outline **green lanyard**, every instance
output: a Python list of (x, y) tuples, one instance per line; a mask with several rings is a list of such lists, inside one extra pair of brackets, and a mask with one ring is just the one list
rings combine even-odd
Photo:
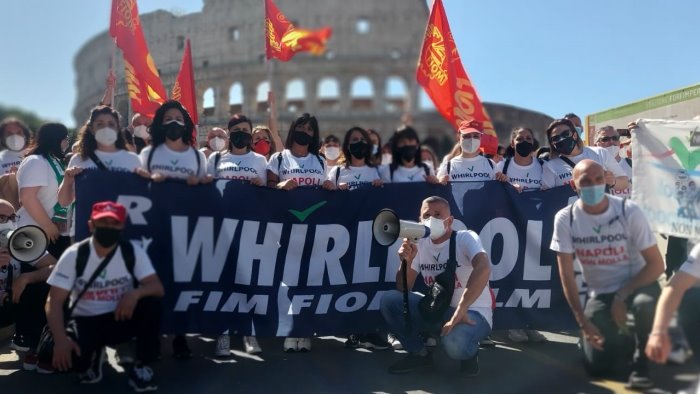
[[(62, 182), (64, 177), (64, 170), (63, 166), (55, 157), (51, 156), (45, 156), (45, 158), (54, 172), (56, 177), (57, 182), (59, 186)], [(57, 201), (53, 208), (54, 214), (52, 220), (54, 222), (67, 222), (67, 208), (62, 207)]]

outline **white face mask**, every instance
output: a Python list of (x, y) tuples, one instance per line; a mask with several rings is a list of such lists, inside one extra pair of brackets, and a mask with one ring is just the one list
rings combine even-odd
[(149, 137), (148, 130), (148, 128), (144, 125), (139, 125), (134, 128), (134, 135), (142, 139), (145, 139)]
[(5, 140), (5, 144), (10, 150), (15, 151), (19, 151), (25, 147), (25, 140), (24, 136), (15, 134), (16, 135), (11, 135), (6, 138)]
[(480, 139), (472, 138), (468, 139), (463, 139), (460, 141), (460, 145), (462, 149), (463, 152), (468, 154), (472, 154), (478, 151), (480, 147)]
[(225, 141), (223, 138), (217, 137), (213, 137), (209, 142), (209, 146), (212, 150), (216, 151), (220, 151), (224, 149), (225, 147)]
[(336, 160), (339, 158), (340, 154), (340, 148), (336, 147), (326, 147), (325, 150), (325, 155), (327, 159), (332, 160)]
[(15, 230), (16, 228), (16, 223), (9, 220), (5, 223), (0, 223), (0, 232), (10, 230)]
[(382, 155), (381, 165), (386, 165), (391, 164), (392, 160), (392, 154), (390, 153), (385, 153), (383, 154)]
[(430, 228), (430, 238), (433, 240), (437, 239), (443, 236), (446, 232), (446, 228), (443, 220), (431, 216), (427, 219), (423, 221), (423, 224), (429, 228)]
[(616, 158), (620, 152), (620, 147), (617, 145), (612, 145), (605, 148), (612, 156), (614, 158)]
[(112, 145), (116, 142), (117, 138), (117, 131), (112, 128), (106, 127), (101, 129), (100, 129), (95, 132), (95, 138), (98, 143), (102, 145)]

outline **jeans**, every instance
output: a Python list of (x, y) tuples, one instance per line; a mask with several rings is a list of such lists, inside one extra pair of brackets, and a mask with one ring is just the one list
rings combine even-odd
[(692, 287), (686, 291), (678, 312), (679, 316), (679, 322), (685, 333), (689, 344), (693, 352), (695, 360), (700, 362), (700, 288), (696, 287)]
[[(407, 352), (412, 353), (420, 353), (424, 348), (424, 343), (418, 333), (427, 332), (439, 335), (441, 329), (445, 322), (449, 320), (456, 310), (450, 306), (441, 321), (431, 324), (423, 319), (418, 308), (418, 304), (422, 296), (418, 294), (409, 292), (409, 311), (411, 322), (411, 331), (406, 328), (403, 312), (403, 292), (398, 290), (393, 290), (384, 294), (380, 303), (380, 310), (388, 326), (390, 332), (395, 334)], [(462, 323), (454, 326), (450, 333), (445, 336), (441, 337), (440, 344), (449, 357), (458, 360), (467, 360), (476, 355), (479, 347), (479, 341), (490, 334), (491, 328), (485, 318), (477, 312), (471, 310), (467, 312), (469, 319), (476, 324), (472, 325)]]
[[(611, 312), (611, 308), (614, 298), (614, 293), (600, 294), (588, 300), (584, 312), (586, 317), (598, 328), (604, 339), (603, 351), (595, 350), (587, 340), (582, 341), (586, 368), (590, 375), (598, 375), (611, 371), (618, 359), (630, 356), (634, 347), (631, 336), (623, 333), (613, 320)], [(631, 312), (634, 318), (634, 341), (636, 345), (632, 361), (634, 370), (647, 372), (648, 362), (645, 353), (645, 349), (650, 331), (652, 327), (656, 303), (660, 294), (660, 286), (655, 281), (654, 283), (639, 289), (626, 300), (628, 312)]]

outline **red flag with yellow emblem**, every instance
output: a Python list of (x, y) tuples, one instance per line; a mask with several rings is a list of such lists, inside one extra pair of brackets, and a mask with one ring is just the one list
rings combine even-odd
[(296, 28), (278, 9), (272, 0), (265, 0), (265, 7), (266, 18), (265, 22), (266, 30), (265, 34), (266, 38), (266, 55), (267, 59), (277, 58), (281, 61), (289, 61), (297, 52), (309, 52), (314, 55), (322, 55), (326, 49), (326, 44), (332, 33), (331, 27), (326, 27), (316, 30), (312, 30)]
[(441, 0), (434, 0), (425, 35), (416, 75), (418, 83), (422, 86), (435, 105), (440, 114), (450, 122), (457, 129), (462, 121), (476, 119), (484, 125), (484, 133), (481, 140), (481, 146), (486, 153), (495, 154), (497, 151), (498, 139), (489, 116), (469, 78), (461, 62), (448, 22)]
[(171, 98), (180, 102), (189, 113), (195, 125), (198, 125), (198, 119), (196, 93), (195, 89), (190, 42), (188, 37), (185, 44), (183, 56), (178, 75), (172, 90)]
[(166, 92), (161, 81), (153, 59), (150, 54), (141, 26), (136, 0), (112, 0), (111, 16), (109, 33), (115, 40), (118, 47), (122, 50), (125, 66), (125, 78), (133, 111), (152, 117), (157, 109), (167, 97)]

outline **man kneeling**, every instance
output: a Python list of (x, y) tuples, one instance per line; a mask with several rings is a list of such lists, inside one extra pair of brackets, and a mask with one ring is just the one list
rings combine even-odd
[[(164, 290), (148, 256), (142, 248), (128, 241), (119, 241), (126, 219), (125, 206), (111, 202), (100, 202), (93, 205), (89, 226), (92, 236), (86, 240), (73, 245), (64, 252), (48, 280), (51, 287), (47, 304), (47, 320), (55, 341), (52, 364), (57, 370), (66, 371), (72, 369), (79, 372), (82, 383), (96, 383), (102, 379), (101, 365), (104, 360), (104, 347), (116, 345), (136, 337), (137, 362), (128, 370), (129, 384), (138, 392), (157, 390), (153, 377), (153, 371), (146, 365), (157, 358), (159, 350), (160, 301), (155, 297), (163, 297)], [(68, 295), (74, 308), (71, 318), (75, 321), (78, 335), (77, 339), (71, 338), (65, 331), (63, 305)], [(81, 297), (77, 299), (89, 280), (95, 278)], [(101, 266), (105, 266), (97, 276), (93, 275)]]
[(403, 288), (401, 267), (397, 273), (397, 289), (386, 293), (381, 300), (381, 312), (390, 329), (398, 338), (409, 355), (390, 367), (389, 373), (406, 373), (432, 366), (432, 358), (418, 333), (425, 332), (441, 334), (440, 344), (451, 359), (461, 360), (463, 372), (473, 376), (479, 373), (478, 356), (479, 341), (490, 334), (492, 322), (492, 298), (488, 284), (491, 267), (489, 258), (483, 248), (478, 235), (471, 231), (459, 231), (454, 234), (451, 228), (454, 219), (451, 215), (449, 204), (445, 199), (435, 196), (424, 199), (420, 212), (420, 220), (431, 228), (431, 239), (422, 239), (415, 244), (405, 239), (399, 251), (399, 257), (407, 261), (407, 289), (411, 290), (419, 271), (429, 287), (436, 276), (445, 271), (450, 255), (450, 242), (455, 241), (454, 251), (456, 262), (455, 283), (450, 305), (442, 318), (436, 322), (429, 322), (422, 316), (418, 305), (422, 296), (412, 292), (408, 294), (410, 324), (407, 328), (403, 314)]

